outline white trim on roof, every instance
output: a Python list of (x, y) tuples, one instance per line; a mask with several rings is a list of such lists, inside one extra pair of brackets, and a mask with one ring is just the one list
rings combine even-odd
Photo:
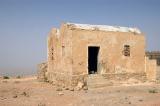
[(75, 28), (77, 28), (89, 30), (93, 30), (97, 29), (102, 31), (106, 31), (121, 32), (130, 32), (134, 33), (141, 34), (141, 31), (137, 28), (124, 27), (116, 26), (101, 25), (96, 25), (84, 24), (70, 23), (66, 23), (66, 24), (71, 26)]

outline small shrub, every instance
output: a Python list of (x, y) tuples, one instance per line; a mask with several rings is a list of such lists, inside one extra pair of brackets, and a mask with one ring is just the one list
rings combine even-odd
[(18, 79), (19, 79), (22, 77), (20, 76), (15, 77)]
[(159, 92), (155, 89), (151, 89), (153, 90), (149, 90), (149, 93), (157, 93)]
[(7, 76), (3, 76), (3, 79), (9, 79), (9, 77)]

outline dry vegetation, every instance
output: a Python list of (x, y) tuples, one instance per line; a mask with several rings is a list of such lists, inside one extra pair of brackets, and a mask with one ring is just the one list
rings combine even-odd
[(146, 82), (147, 83), (141, 84), (127, 85), (127, 84), (119, 86), (109, 86), (101, 88), (95, 88), (87, 90), (75, 91), (64, 88), (60, 89), (47, 83), (42, 82), (38, 82), (35, 77), (26, 77), (24, 78), (20, 77), (7, 79), (3, 79), (3, 76), (0, 80), (0, 106), (136, 106), (159, 106), (160, 104), (160, 85), (158, 84)]

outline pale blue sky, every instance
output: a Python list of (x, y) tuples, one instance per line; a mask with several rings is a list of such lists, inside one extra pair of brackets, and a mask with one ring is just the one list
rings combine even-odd
[(36, 65), (41, 62), (46, 61), (47, 57), (46, 38), (48, 33), (52, 27), (59, 27), (61, 22), (65, 22), (69, 21), (70, 22), (92, 24), (97, 24), (114, 25), (123, 26), (138, 27), (145, 35), (147, 39), (147, 45), (146, 50), (160, 50), (160, 0), (0, 0), (0, 75), (4, 75), (29, 74), (36, 73)]

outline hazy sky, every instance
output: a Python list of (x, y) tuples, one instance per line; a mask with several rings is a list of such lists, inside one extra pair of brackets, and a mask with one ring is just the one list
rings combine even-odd
[(52, 27), (59, 27), (61, 22), (73, 22), (78, 23), (97, 24), (114, 25), (123, 26), (138, 27), (145, 35), (147, 39), (147, 45), (146, 50), (160, 50), (160, 0), (0, 0), (0, 75), (31, 74), (36, 72), (36, 64), (46, 61), (47, 57), (47, 44), (46, 39), (48, 33)]

